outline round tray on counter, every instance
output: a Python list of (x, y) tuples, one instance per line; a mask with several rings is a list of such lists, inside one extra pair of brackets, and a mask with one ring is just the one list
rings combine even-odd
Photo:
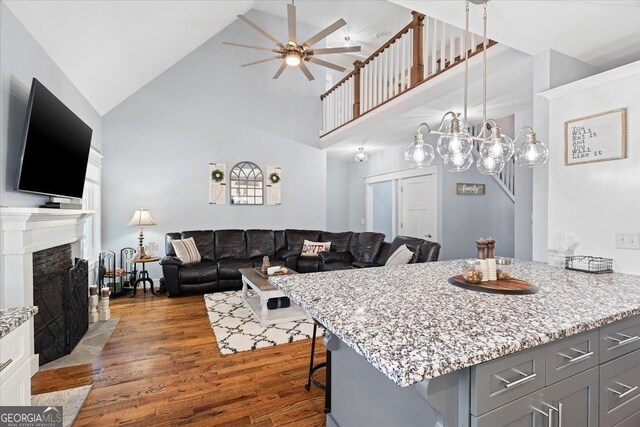
[(524, 294), (535, 294), (538, 290), (538, 288), (530, 283), (523, 280), (515, 279), (510, 279), (491, 281), (487, 281), (476, 284), (467, 283), (462, 275), (457, 275), (448, 279), (449, 283), (462, 288), (482, 292), (492, 293), (511, 294), (519, 295)]

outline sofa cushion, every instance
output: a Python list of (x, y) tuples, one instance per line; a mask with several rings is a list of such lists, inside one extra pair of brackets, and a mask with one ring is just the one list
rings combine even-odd
[(300, 273), (304, 273), (315, 272), (319, 271), (319, 266), (320, 262), (319, 258), (315, 257), (299, 257), (297, 264), (297, 270), (294, 270)]
[(239, 259), (247, 257), (245, 234), (244, 230), (218, 230), (214, 232), (215, 240), (215, 254), (217, 260), (228, 258), (235, 258)]
[(174, 249), (177, 257), (185, 264), (195, 263), (200, 262), (202, 258), (193, 238), (194, 237), (190, 237), (185, 239), (175, 239), (171, 242)]
[(181, 233), (181, 239), (187, 239), (191, 237), (193, 238), (200, 254), (203, 260), (215, 260), (214, 251), (214, 246), (213, 231), (209, 230), (199, 230), (197, 231), (185, 231)]
[(247, 259), (242, 259), (228, 258), (226, 259), (218, 260), (217, 264), (218, 268), (218, 275), (219, 279), (226, 279), (224, 280), (233, 279), (240, 279), (241, 275), (239, 271), (240, 268), (249, 268), (253, 267), (251, 260)]
[(341, 263), (346, 264), (350, 266), (353, 261), (352, 255), (348, 252), (320, 252), (318, 255), (322, 263)]
[(279, 251), (287, 249), (286, 239), (286, 235), (284, 230), (275, 230), (274, 233), (275, 247), (274, 249), (275, 253), (279, 252)]
[(287, 242), (287, 249), (292, 251), (296, 251), (299, 255), (301, 253), (304, 242), (304, 240), (317, 241), (320, 235), (320, 231), (312, 230), (301, 230), (289, 229), (285, 230)]
[(200, 284), (213, 282), (217, 281), (218, 277), (217, 272), (218, 272), (216, 263), (214, 261), (207, 260), (196, 263), (183, 264), (179, 271), (179, 279), (181, 285), (194, 284)]
[(344, 270), (353, 269), (354, 267), (351, 263), (335, 262), (334, 263), (330, 263), (326, 264), (322, 263), (320, 265), (320, 271), (333, 271)]
[(349, 249), (349, 245), (353, 232), (342, 232), (336, 233), (323, 231), (320, 234), (319, 242), (331, 242), (331, 252), (347, 252)]
[(365, 232), (360, 233), (354, 233), (351, 239), (350, 246), (350, 250), (355, 262), (374, 263), (379, 253), (383, 243), (385, 235), (381, 233)]
[(272, 257), (275, 252), (275, 241), (274, 232), (271, 230), (246, 230), (245, 235), (246, 236), (247, 252), (248, 257), (251, 258), (266, 256)]
[(165, 252), (166, 256), (168, 256), (175, 257), (176, 255), (175, 251), (171, 242), (172, 240), (181, 238), (181, 234), (176, 232), (170, 232), (172, 233), (167, 233), (165, 236)]

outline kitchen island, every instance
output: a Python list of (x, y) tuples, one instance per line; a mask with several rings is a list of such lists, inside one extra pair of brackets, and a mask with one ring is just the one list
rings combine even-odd
[(539, 287), (537, 294), (525, 295), (490, 294), (467, 290), (448, 284), (447, 279), (461, 271), (462, 261), (443, 262), (319, 273), (271, 278), (272, 283), (327, 329), (326, 345), (331, 352), (331, 410), (327, 417), (327, 425), (349, 426), (362, 425), (482, 426), (495, 427), (502, 425), (555, 425), (571, 426), (640, 425), (640, 344), (640, 277), (620, 274), (592, 275), (525, 261), (514, 261), (513, 276), (528, 281)]

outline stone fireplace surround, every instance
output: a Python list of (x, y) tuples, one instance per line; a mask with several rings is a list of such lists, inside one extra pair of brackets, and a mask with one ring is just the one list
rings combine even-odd
[[(45, 249), (66, 244), (71, 244), (72, 257), (82, 258), (84, 253), (84, 220), (95, 211), (86, 210), (74, 210), (13, 207), (0, 207), (0, 275), (0, 308), (20, 307), (33, 305), (33, 253)], [(30, 347), (32, 375), (38, 370), (38, 355), (34, 354), (33, 331), (32, 327)]]

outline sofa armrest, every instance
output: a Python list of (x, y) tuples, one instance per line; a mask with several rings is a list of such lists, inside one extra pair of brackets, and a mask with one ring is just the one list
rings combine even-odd
[(160, 264), (164, 266), (165, 265), (170, 265), (181, 266), (183, 263), (181, 259), (177, 257), (173, 256), (169, 256), (165, 257), (160, 260)]
[(293, 250), (285, 250), (287, 249), (279, 251), (276, 253), (276, 258), (284, 259), (285, 260), (288, 258), (296, 257), (300, 255), (301, 254), (297, 251)]
[(358, 262), (353, 262), (352, 265), (357, 268), (365, 268), (376, 267), (380, 267), (380, 265), (376, 263)]
[(181, 294), (180, 290), (179, 277), (180, 265), (173, 263), (163, 263), (162, 266), (163, 277), (167, 291), (167, 296), (172, 297)]
[(349, 252), (333, 252), (323, 251), (318, 253), (319, 258), (323, 264), (339, 262), (346, 263), (351, 263), (352, 257)]

